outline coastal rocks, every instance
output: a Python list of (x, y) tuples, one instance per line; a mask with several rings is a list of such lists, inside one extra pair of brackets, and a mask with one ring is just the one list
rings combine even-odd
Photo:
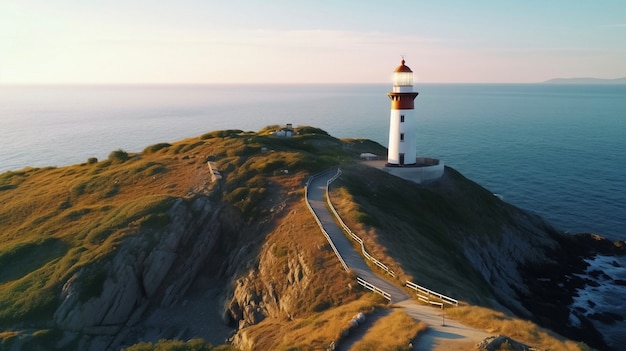
[(495, 336), (491, 336), (487, 338), (477, 345), (477, 349), (483, 351), (511, 350), (512, 351), (540, 351), (539, 349), (532, 347), (516, 341), (506, 336), (497, 335)]
[(604, 313), (598, 309), (611, 307), (602, 301), (612, 294), (607, 291), (617, 291), (619, 284), (614, 284), (612, 271), (626, 273), (617, 260), (622, 258), (615, 256), (623, 254), (623, 243), (610, 241), (598, 235), (585, 233), (573, 235), (562, 234), (555, 237), (559, 244), (558, 249), (545, 252), (550, 261), (543, 264), (528, 265), (521, 268), (530, 293), (523, 295), (521, 301), (533, 314), (533, 318), (545, 327), (555, 330), (573, 340), (583, 340), (592, 347), (604, 350), (611, 350), (611, 334), (615, 334), (613, 323), (624, 317), (613, 313)]
[(494, 294), (502, 304), (529, 318), (532, 314), (520, 301), (520, 297), (530, 293), (521, 267), (549, 262), (544, 253), (548, 250), (555, 250), (559, 244), (548, 233), (556, 233), (556, 231), (540, 218), (531, 214), (519, 211), (509, 226), (502, 228), (502, 235), (496, 239), (477, 236), (468, 236), (463, 246), (463, 251), (465, 256), (473, 266), (491, 286)]
[[(179, 199), (168, 212), (169, 222), (164, 228), (142, 227), (137, 234), (126, 237), (114, 254), (78, 270), (64, 285), (60, 296), (61, 302), (54, 314), (54, 321), (60, 329), (70, 333), (79, 332), (83, 334), (95, 336), (115, 336), (122, 330), (139, 322), (147, 309), (151, 306), (170, 306), (182, 297), (200, 270), (212, 268), (204, 266), (208, 256), (213, 252), (219, 237), (220, 224), (219, 217), (220, 210), (212, 205), (207, 197), (200, 196), (187, 200)], [(109, 343), (113, 338), (93, 338), (84, 349), (91, 350), (107, 349), (112, 345), (100, 347), (104, 340)]]
[[(622, 255), (625, 249), (623, 242), (613, 242), (596, 234), (587, 233), (572, 235), (560, 233), (539, 217), (518, 209), (503, 229), (499, 238), (475, 236), (467, 236), (463, 246), (464, 255), (489, 284), (499, 303), (519, 315), (533, 320), (543, 326), (556, 331), (574, 340), (584, 341), (592, 347), (605, 350), (610, 349), (603, 335), (610, 325), (620, 321), (620, 315), (603, 311), (592, 313), (593, 307), (585, 306), (580, 302), (571, 307), (580, 292), (590, 288), (597, 289), (601, 286), (612, 282), (613, 278), (606, 274), (606, 269), (589, 269), (590, 265), (589, 260), (599, 255)], [(620, 264), (613, 258), (611, 267), (619, 268)]]

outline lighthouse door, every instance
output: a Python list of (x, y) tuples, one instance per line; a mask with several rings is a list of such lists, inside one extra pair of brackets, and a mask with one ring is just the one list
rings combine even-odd
[(405, 161), (405, 155), (404, 153), (400, 153), (399, 156), (399, 161), (400, 165), (404, 165)]

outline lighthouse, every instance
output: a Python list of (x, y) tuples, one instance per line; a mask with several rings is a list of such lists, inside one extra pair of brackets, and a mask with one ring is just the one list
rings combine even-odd
[(417, 162), (416, 147), (416, 139), (417, 123), (414, 108), (414, 101), (419, 92), (413, 92), (413, 72), (406, 64), (403, 58), (400, 65), (393, 71), (393, 90), (387, 94), (391, 101), (388, 155), (387, 167), (415, 166)]
[(445, 170), (444, 162), (438, 159), (424, 156), (417, 156), (416, 146), (417, 142), (417, 122), (414, 107), (414, 100), (418, 96), (418, 92), (413, 91), (413, 72), (406, 64), (403, 58), (401, 64), (393, 71), (393, 87), (392, 92), (387, 93), (391, 103), (388, 154), (387, 163), (383, 160), (372, 160), (364, 161), (364, 164), (380, 169), (393, 175), (419, 184), (436, 181), (441, 178)]

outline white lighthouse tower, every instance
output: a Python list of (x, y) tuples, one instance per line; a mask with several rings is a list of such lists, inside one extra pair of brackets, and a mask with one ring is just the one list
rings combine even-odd
[(414, 101), (419, 92), (413, 92), (413, 73), (411, 69), (405, 65), (405, 60), (402, 58), (401, 65), (394, 70), (393, 77), (393, 91), (387, 94), (391, 101), (388, 155), (387, 167), (394, 167), (411, 166), (416, 165), (417, 161), (416, 148), (416, 137), (417, 125), (414, 107)]
[(414, 100), (418, 96), (418, 92), (413, 91), (413, 72), (406, 64), (403, 58), (401, 64), (393, 72), (393, 90), (387, 94), (391, 101), (388, 154), (387, 163), (382, 160), (364, 161), (365, 164), (381, 169), (398, 177), (418, 183), (424, 183), (439, 180), (444, 173), (446, 165), (438, 159), (422, 156), (418, 158), (416, 149), (417, 143), (417, 122), (414, 107)]

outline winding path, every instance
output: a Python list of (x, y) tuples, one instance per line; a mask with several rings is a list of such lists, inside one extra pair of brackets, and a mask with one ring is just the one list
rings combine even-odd
[(428, 325), (427, 331), (422, 333), (414, 345), (414, 350), (451, 350), (468, 349), (490, 335), (482, 330), (471, 328), (453, 320), (445, 319), (445, 326), (442, 310), (418, 303), (400, 288), (374, 273), (366, 263), (363, 257), (355, 250), (350, 241), (336, 222), (333, 215), (326, 206), (325, 196), (328, 182), (335, 174), (335, 169), (317, 175), (309, 181), (306, 199), (324, 229), (349, 269), (353, 271), (356, 275), (391, 295), (391, 303), (404, 309), (411, 317)]

